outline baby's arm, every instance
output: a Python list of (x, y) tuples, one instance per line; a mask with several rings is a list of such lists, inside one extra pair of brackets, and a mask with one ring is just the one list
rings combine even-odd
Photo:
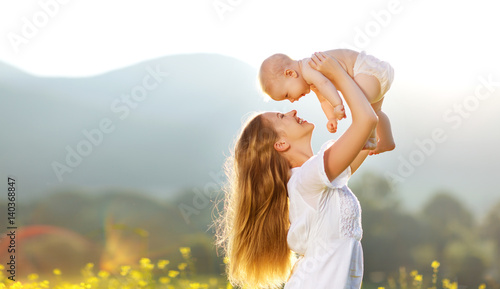
[(334, 112), (334, 108), (330, 102), (324, 98), (314, 85), (311, 85), (311, 90), (316, 94), (321, 105), (322, 109), (328, 120), (327, 125), (328, 132), (335, 133), (337, 129), (337, 119), (335, 116)]
[(315, 87), (315, 89), (318, 93), (316, 93), (323, 109), (329, 120), (330, 120), (332, 115), (337, 121), (345, 117), (345, 113), (343, 104), (339, 94), (336, 88), (333, 83), (320, 72), (316, 70), (309, 66), (308, 61), (302, 65), (302, 70), (303, 76), (306, 82), (312, 86), (310, 87)]

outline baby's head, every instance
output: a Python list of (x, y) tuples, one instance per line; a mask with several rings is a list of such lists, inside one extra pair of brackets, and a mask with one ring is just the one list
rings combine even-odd
[(310, 85), (308, 85), (302, 76), (302, 72), (298, 62), (283, 54), (274, 54), (263, 61), (263, 62), (260, 68), (259, 77), (262, 90), (272, 98), (272, 99), (277, 101), (286, 100), (293, 102), (310, 92)]

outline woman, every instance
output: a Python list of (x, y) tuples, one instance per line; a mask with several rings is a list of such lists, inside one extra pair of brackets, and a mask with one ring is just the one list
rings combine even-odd
[[(253, 117), (244, 127), (236, 143), (230, 173), (230, 187), (227, 191), (223, 216), (219, 220), (218, 245), (223, 247), (227, 260), (227, 273), (232, 284), (249, 288), (266, 287), (279, 287), (286, 281), (285, 288), (360, 288), (363, 270), (361, 243), (361, 214), (359, 203), (347, 186), (347, 181), (366, 158), (368, 151), (361, 150), (377, 123), (377, 116), (360, 89), (335, 59), (317, 52), (312, 58), (310, 65), (328, 77), (342, 93), (352, 112), (352, 123), (345, 133), (336, 141), (327, 142), (315, 156), (311, 147), (311, 138), (314, 125), (299, 118), (294, 110), (287, 113), (266, 112)], [(292, 250), (301, 257), (294, 266)]]

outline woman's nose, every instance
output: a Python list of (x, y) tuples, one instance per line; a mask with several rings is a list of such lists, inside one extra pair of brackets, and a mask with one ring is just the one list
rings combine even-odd
[(294, 116), (298, 113), (297, 112), (296, 110), (291, 110), (291, 111), (286, 114), (288, 114), (292, 116)]

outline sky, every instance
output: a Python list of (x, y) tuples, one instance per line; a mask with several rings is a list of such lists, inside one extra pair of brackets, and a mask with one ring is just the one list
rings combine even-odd
[[(395, 135), (405, 136), (405, 141), (398, 143), (398, 153), (389, 156), (390, 173), (398, 175), (398, 169), (420, 150), (418, 143), (433, 138), (436, 130), (441, 130), (447, 140), (439, 144), (440, 152), (425, 158), (425, 165), (437, 167), (446, 160), (446, 154), (454, 154), (464, 158), (455, 160), (484, 162), (484, 170), (494, 170), (491, 153), (496, 147), (497, 133), (491, 133), (500, 121), (497, 111), (500, 107), (500, 67), (499, 8), (495, 1), (487, 0), (468, 1), (392, 0), (335, 1), (199, 0), (188, 1), (154, 0), (131, 1), (127, 0), (36, 0), (13, 1), (1, 0), (0, 6), (0, 61), (37, 76), (56, 77), (85, 77), (100, 74), (147, 60), (174, 54), (213, 53), (234, 57), (257, 69), (264, 58), (278, 52), (285, 53), (296, 59), (308, 57), (315, 51), (343, 48), (365, 51), (391, 63), (396, 72), (394, 84), (390, 91), (392, 100), (384, 102), (384, 109), (394, 121), (393, 128)], [(466, 143), (479, 147), (473, 155), (460, 151)], [(494, 96), (478, 100), (477, 94), (479, 90)], [(426, 172), (415, 165), (415, 177)], [(476, 171), (474, 176), (481, 183), (481, 176), (489, 176)], [(367, 167), (377, 168), (375, 162), (367, 162)], [(485, 87), (485, 83), (496, 84)]]
[[(67, 0), (7, 1), (0, 1), (0, 24), (1, 46), (0, 60), (34, 74), (44, 76), (85, 76), (98, 74), (145, 60), (172, 54), (189, 53), (215, 53), (233, 56), (257, 68), (266, 56), (278, 52), (284, 52), (295, 58), (305, 58), (315, 51), (344, 47), (367, 51), (382, 58), (388, 59), (399, 70), (409, 74), (411, 79), (427, 73), (439, 75), (433, 84), (443, 81), (456, 83), (486, 69), (495, 68), (492, 64), (500, 61), (497, 51), (500, 45), (495, 29), (500, 22), (495, 2), (487, 0), (471, 1), (388, 0), (348, 1), (325, 1), (203, 0), (187, 1), (153, 0), (135, 1), (123, 0), (87, 1)], [(452, 72), (443, 73), (432, 69), (437, 64), (446, 67), (457, 67)]]

